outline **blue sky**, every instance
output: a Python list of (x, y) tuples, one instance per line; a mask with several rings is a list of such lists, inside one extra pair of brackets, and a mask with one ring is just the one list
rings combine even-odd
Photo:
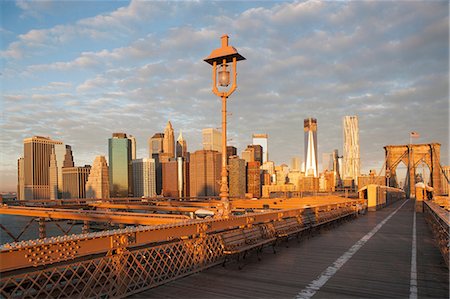
[(342, 153), (342, 116), (359, 115), (362, 167), (364, 173), (371, 169), (380, 170), (384, 160), (383, 145), (408, 143), (409, 131), (418, 131), (421, 136), (416, 143), (438, 142), (442, 144), (442, 164), (448, 164), (449, 114), (449, 1), (384, 1), (330, 2), (308, 1), (292, 2), (224, 1), (63, 1), (1, 1), (1, 122), (0, 191), (14, 190), (17, 178), (16, 159), (23, 154), (23, 139), (35, 135), (49, 136), (72, 145), (76, 165), (91, 164), (96, 155), (107, 155), (107, 140), (113, 132), (123, 132), (137, 136), (138, 158), (148, 155), (147, 138), (163, 130), (167, 120), (171, 120), (177, 135), (181, 129), (191, 152), (201, 148), (201, 128), (220, 126), (220, 101), (211, 93), (210, 66), (202, 61), (213, 49), (220, 46), (220, 36), (225, 33), (230, 34), (230, 42), (247, 59), (238, 65), (238, 89), (229, 101), (229, 142), (241, 151), (251, 142), (251, 133), (269, 133), (269, 158), (278, 164), (289, 161), (294, 156), (303, 157), (303, 118), (317, 117), (319, 153), (330, 152), (337, 147)]

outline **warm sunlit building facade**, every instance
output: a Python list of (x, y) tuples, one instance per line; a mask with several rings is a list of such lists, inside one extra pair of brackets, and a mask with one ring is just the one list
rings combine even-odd
[[(65, 149), (64, 144), (60, 141), (53, 140), (48, 137), (35, 136), (33, 137), (24, 139), (24, 169), (23, 173), (24, 177), (24, 199), (28, 200), (37, 199), (50, 199), (50, 159), (53, 149), (56, 153), (55, 146), (61, 148)], [(56, 157), (57, 164), (58, 167), (62, 167), (63, 164), (64, 154), (60, 160)]]
[(202, 130), (202, 138), (203, 150), (209, 150), (218, 151), (220, 154), (222, 151), (222, 136), (221, 131), (218, 130), (213, 128), (206, 128)]
[(268, 145), (268, 134), (253, 134), (252, 137), (252, 141), (253, 145), (260, 145), (262, 148), (262, 162), (259, 163), (261, 164), (265, 163), (269, 161), (268, 156), (269, 158)]
[(133, 182), (133, 191), (134, 197), (154, 197), (156, 194), (155, 169), (155, 159), (145, 158), (143, 159), (138, 159), (132, 160)]
[(317, 119), (313, 118), (304, 119), (304, 138), (305, 152), (304, 150), (305, 156), (305, 176), (318, 177), (318, 159), (317, 136)]
[(190, 154), (189, 172), (190, 194), (191, 197), (200, 196), (215, 196), (219, 195), (220, 186), (219, 184), (221, 176), (221, 152), (210, 150), (200, 150)]
[(343, 158), (343, 179), (353, 179), (355, 184), (358, 184), (357, 180), (360, 174), (360, 156), (359, 137), (359, 133), (358, 116), (345, 116), (343, 119), (343, 135), (344, 139)]
[(91, 165), (84, 165), (86, 166), (74, 167), (67, 167), (63, 168), (62, 177), (63, 175), (63, 187), (62, 198), (69, 199), (86, 198), (86, 184), (88, 180), (91, 169)]
[(106, 160), (104, 156), (97, 156), (94, 161), (93, 165), (91, 169), (85, 186), (86, 194), (86, 198), (93, 199), (105, 199), (110, 198), (109, 177), (109, 168), (107, 164)]

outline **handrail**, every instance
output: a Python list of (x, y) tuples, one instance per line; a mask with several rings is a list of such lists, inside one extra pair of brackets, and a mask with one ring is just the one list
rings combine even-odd
[(175, 223), (147, 226), (129, 227), (122, 229), (100, 232), (48, 238), (4, 244), (0, 248), (0, 273), (7, 271), (34, 266), (44, 265), (71, 260), (95, 254), (104, 253), (122, 248), (135, 247), (181, 239), (195, 238), (200, 235), (211, 234), (246, 226), (277, 221), (288, 218), (301, 216), (306, 210), (310, 209), (315, 213), (335, 209), (351, 207), (356, 214), (361, 207), (365, 205), (365, 200), (353, 200), (346, 203), (332, 204), (327, 204), (314, 207), (289, 209), (247, 214), (240, 216), (232, 216), (227, 219), (179, 220)]
[(450, 212), (442, 208), (434, 202), (430, 201), (424, 201), (424, 210), (425, 218), (432, 231), (438, 246), (440, 250), (446, 264), (449, 268), (449, 242), (450, 220)]

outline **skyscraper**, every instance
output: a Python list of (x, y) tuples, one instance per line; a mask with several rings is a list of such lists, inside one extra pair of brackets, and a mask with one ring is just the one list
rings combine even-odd
[(318, 169), (317, 138), (317, 120), (314, 118), (304, 119), (304, 129), (305, 161), (305, 175), (307, 176), (318, 177)]
[(227, 162), (229, 158), (229, 157), (237, 155), (237, 148), (234, 146), (227, 146)]
[[(58, 199), (58, 170), (55, 151), (55, 148), (52, 148), (52, 151), (50, 157), (49, 174), (49, 178), (50, 198), (53, 200)], [(62, 184), (61, 182), (60, 187)]]
[(129, 135), (128, 138), (130, 140), (131, 144), (131, 158), (132, 160), (136, 159), (136, 139), (133, 135)]
[(138, 159), (132, 160), (133, 178), (134, 196), (137, 197), (145, 196), (146, 197), (154, 197), (156, 194), (155, 169), (155, 159), (143, 158), (145, 159)]
[[(53, 140), (48, 137), (34, 136), (33, 137), (24, 139), (24, 197), (26, 200), (37, 199), (50, 199), (50, 158), (52, 151), (56, 145), (64, 146), (62, 142)], [(58, 163), (61, 168), (63, 164), (63, 160), (60, 160), (56, 157), (57, 165)]]
[(190, 188), (190, 196), (194, 197), (199, 196), (215, 196), (219, 195), (221, 172), (221, 155), (218, 151), (208, 150), (200, 150), (190, 154), (189, 172)]
[(163, 152), (163, 144), (164, 134), (162, 133), (156, 133), (150, 138), (149, 139), (149, 157), (152, 158), (152, 154), (158, 154)]
[(162, 133), (155, 133), (149, 140), (149, 157), (154, 159), (155, 161), (155, 166), (156, 188), (156, 194), (161, 194), (162, 186), (162, 171), (160, 155), (163, 153), (163, 146), (164, 134)]
[(291, 171), (300, 171), (301, 169), (300, 157), (293, 157), (291, 160)]
[(222, 151), (222, 136), (221, 132), (213, 128), (206, 128), (202, 130), (202, 134), (203, 150), (211, 150), (218, 151), (220, 154)]
[(260, 198), (261, 196), (261, 175), (260, 177), (261, 172), (260, 168), (261, 164), (257, 161), (253, 161), (255, 162), (248, 162), (247, 165), (247, 193), (251, 194), (252, 197), (256, 198)]
[(65, 151), (63, 167), (74, 167), (73, 155), (72, 153), (71, 146), (69, 145), (65, 145)]
[(187, 156), (187, 144), (182, 135), (182, 134), (181, 130), (180, 133), (177, 139), (176, 146), (176, 155), (177, 159), (179, 157), (186, 158)]
[(252, 161), (256, 161), (260, 162), (261, 166), (263, 163), (264, 151), (262, 146), (258, 144), (254, 144), (252, 145), (248, 145), (247, 148), (248, 149), (252, 148), (253, 150), (254, 156), (254, 160)]
[(17, 199), (20, 200), (24, 200), (25, 198), (25, 191), (24, 187), (25, 187), (24, 167), (24, 158), (22, 157), (21, 156), (18, 160), (18, 180), (17, 195)]
[(345, 116), (343, 119), (343, 133), (344, 137), (343, 162), (343, 179), (353, 179), (357, 185), (357, 179), (360, 174), (360, 156), (359, 139), (359, 135), (358, 116)]
[(84, 165), (86, 166), (74, 167), (64, 167), (62, 172), (63, 180), (63, 187), (62, 198), (69, 199), (86, 198), (86, 184), (88, 180), (91, 169), (91, 165)]
[(252, 137), (253, 141), (253, 145), (260, 145), (262, 148), (263, 153), (262, 154), (262, 163), (267, 163), (265, 162), (269, 161), (268, 156), (268, 134), (253, 134)]
[(109, 177), (109, 171), (108, 166), (106, 160), (104, 156), (97, 156), (94, 161), (93, 165), (90, 171), (88, 179), (85, 186), (86, 192), (86, 198), (106, 199), (110, 198)]
[(174, 138), (174, 131), (172, 125), (170, 121), (169, 120), (164, 131), (163, 144), (163, 153), (165, 153), (168, 159), (174, 158), (175, 156), (175, 150), (174, 145), (175, 147)]
[(133, 194), (132, 183), (131, 152), (131, 142), (125, 133), (113, 133), (112, 138), (109, 138), (109, 169), (110, 191), (110, 197), (127, 197)]
[(163, 189), (162, 187), (163, 196), (168, 197), (184, 197), (189, 195), (189, 164), (183, 157), (178, 157), (177, 159), (162, 163)]
[(246, 189), (246, 164), (245, 160), (241, 159), (237, 156), (230, 156), (229, 161), (229, 197), (243, 198), (245, 197)]
[(243, 150), (241, 154), (242, 158), (243, 159), (244, 159), (246, 163), (250, 162), (254, 162), (255, 160), (255, 152), (254, 148), (250, 147), (248, 147), (244, 150)]

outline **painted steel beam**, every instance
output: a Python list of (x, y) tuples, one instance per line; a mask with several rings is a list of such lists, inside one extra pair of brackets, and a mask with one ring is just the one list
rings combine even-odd
[[(285, 218), (300, 217), (305, 214), (308, 210), (318, 217), (322, 211), (330, 208), (326, 205), (320, 208), (316, 207), (305, 209), (293, 209), (260, 213), (252, 213), (240, 216), (232, 216), (228, 218), (197, 220), (187, 220), (174, 223), (173, 222), (181, 219), (172, 219), (172, 223), (152, 226), (130, 227), (123, 229), (94, 233), (48, 238), (7, 244), (0, 246), (0, 272), (4, 272), (28, 267), (46, 265), (86, 257), (93, 254), (106, 254), (112, 250), (120, 250), (128, 248), (181, 239), (193, 238), (201, 235), (221, 232), (232, 229), (248, 227), (257, 224), (267, 223), (273, 221), (280, 221)], [(342, 206), (332, 210), (337, 211), (341, 210), (343, 215), (348, 213), (349, 207), (355, 214), (358, 210), (357, 205), (363, 205), (365, 200), (353, 201), (351, 205)], [(12, 208), (1, 208), (0, 213), (4, 213), (7, 209), (12, 212)], [(49, 217), (44, 214), (39, 214), (40, 217)], [(170, 220), (162, 218), (160, 220)]]
[(56, 209), (51, 208), (33, 207), (0, 206), (0, 214), (11, 215), (34, 217), (40, 217), (54, 219), (63, 219), (78, 220), (100, 222), (107, 222), (123, 224), (142, 225), (153, 225), (171, 223), (183, 220), (190, 219), (186, 216), (167, 214), (149, 214), (125, 212), (94, 211), (86, 210)]

